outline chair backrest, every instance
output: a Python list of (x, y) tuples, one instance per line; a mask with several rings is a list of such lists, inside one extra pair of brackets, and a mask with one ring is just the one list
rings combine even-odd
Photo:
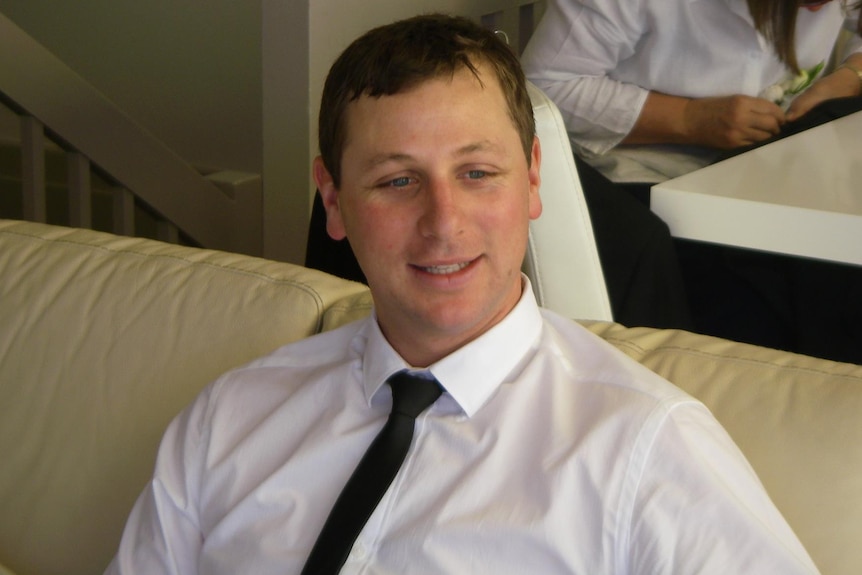
[(543, 205), (543, 213), (539, 218), (531, 222), (527, 252), (523, 269), (532, 282), (536, 297), (540, 305), (570, 318), (609, 321), (613, 319), (608, 295), (588, 212), (567, 133), (560, 112), (552, 101), (538, 88), (529, 83), (528, 88), (533, 105), (537, 134), (540, 140), (542, 153), (540, 193)]

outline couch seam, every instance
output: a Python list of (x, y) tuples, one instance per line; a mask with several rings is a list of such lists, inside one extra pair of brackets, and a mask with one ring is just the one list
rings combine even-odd
[[(734, 361), (744, 362), (756, 365), (791, 369), (797, 371), (837, 378), (842, 378), (850, 380), (862, 380), (862, 376), (851, 374), (836, 373), (832, 371), (800, 366), (791, 366), (778, 364), (769, 361), (736, 355), (720, 354), (686, 346), (674, 345), (663, 345), (659, 347), (647, 348), (630, 341), (621, 339), (614, 335), (603, 338), (620, 348), (628, 347), (636, 350), (644, 355), (661, 351), (682, 352), (693, 355), (710, 358), (715, 360)], [(779, 350), (774, 350), (783, 353), (792, 353)], [(831, 361), (823, 359), (822, 361)]]

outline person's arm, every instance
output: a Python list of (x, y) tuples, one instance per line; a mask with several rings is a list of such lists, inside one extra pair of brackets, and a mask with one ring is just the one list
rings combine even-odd
[(200, 399), (187, 408), (171, 423), (162, 440), (157, 459), (154, 476), (137, 500), (127, 521), (118, 551), (104, 575), (136, 575), (148, 573), (183, 575), (197, 573), (197, 560), (203, 540), (197, 521), (196, 494), (188, 492), (188, 488), (197, 484), (200, 435), (206, 402), (210, 392), (209, 388)]
[(858, 29), (860, 14), (860, 7), (854, 7), (845, 13), (845, 18), (843, 28), (847, 36), (843, 38), (839, 37), (836, 47), (841, 49), (841, 58), (842, 64), (835, 68), (831, 73), (820, 78), (805, 91), (793, 100), (788, 110), (788, 120), (796, 120), (824, 101), (837, 98), (858, 96), (862, 95), (862, 81), (854, 70), (862, 70), (862, 35)]
[(831, 73), (816, 81), (811, 87), (794, 99), (788, 111), (788, 120), (794, 120), (802, 116), (816, 106), (824, 101), (836, 98), (858, 96), (862, 95), (862, 80), (856, 71), (862, 72), (862, 53), (855, 53), (850, 56)]
[(705, 98), (685, 98), (651, 91), (633, 128), (623, 140), (624, 144), (645, 144), (662, 143), (691, 144), (720, 149), (730, 149), (755, 143), (766, 139), (778, 133), (785, 121), (785, 114), (779, 106), (765, 99), (741, 95)]
[(785, 119), (783, 109), (767, 100), (746, 96), (733, 96), (695, 99), (673, 96), (649, 90), (636, 84), (614, 80), (608, 75), (624, 59), (630, 57), (641, 43), (644, 30), (641, 25), (643, 6), (638, 2), (587, 5), (572, 1), (549, 2), (547, 11), (522, 58), (527, 77), (541, 88), (557, 104), (577, 151), (601, 155), (620, 144), (650, 144), (673, 143), (699, 145), (721, 149), (729, 149), (765, 140), (778, 133)]
[(703, 406), (693, 400), (687, 403), (679, 403), (665, 412), (655, 411), (663, 421), (658, 424), (640, 461), (643, 467), (632, 471), (634, 491), (628, 537), (622, 539), (629, 547), (620, 554), (629, 556), (628, 572), (661, 574), (694, 573), (780, 573), (784, 575), (815, 575), (819, 572), (801, 543), (768, 495), (751, 466), (727, 432)]
[(556, 103), (576, 147), (589, 153), (602, 154), (613, 148), (632, 129), (648, 91), (632, 83), (624, 83), (611, 78), (607, 74), (635, 50), (642, 33), (640, 0), (617, 3), (590, 3), (573, 0), (548, 1), (545, 14), (521, 57), (521, 61), (528, 79), (545, 92)]

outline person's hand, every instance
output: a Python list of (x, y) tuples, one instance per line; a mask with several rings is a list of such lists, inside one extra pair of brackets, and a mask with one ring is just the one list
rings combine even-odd
[(691, 143), (719, 149), (730, 149), (760, 142), (778, 134), (786, 119), (784, 111), (777, 105), (765, 99), (741, 95), (693, 99), (687, 101), (684, 113), (685, 128)]
[(843, 97), (855, 96), (860, 94), (860, 81), (857, 75), (851, 70), (844, 68), (838, 68), (832, 73), (821, 78), (793, 100), (787, 112), (788, 121), (796, 120), (821, 103), (828, 100)]

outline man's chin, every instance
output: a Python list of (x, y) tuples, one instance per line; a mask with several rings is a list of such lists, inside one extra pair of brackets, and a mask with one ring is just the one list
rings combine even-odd
[(424, 324), (442, 336), (464, 339), (463, 343), (477, 337), (495, 325), (507, 314), (511, 307), (495, 309), (485, 307), (488, 303), (487, 298), (481, 301), (450, 301), (431, 308), (425, 309), (422, 315)]

